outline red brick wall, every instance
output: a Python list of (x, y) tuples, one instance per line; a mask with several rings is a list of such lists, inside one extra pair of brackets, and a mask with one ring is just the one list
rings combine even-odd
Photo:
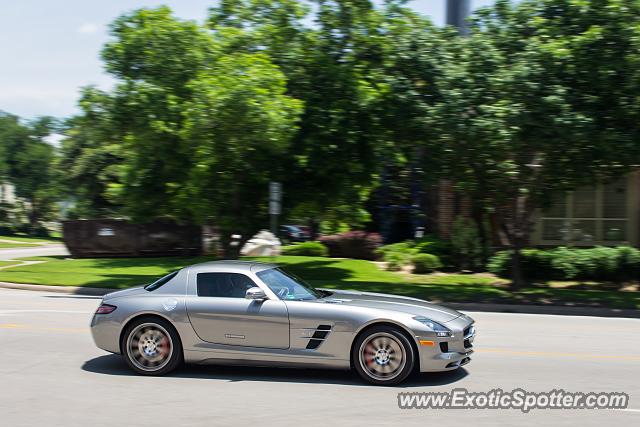
[(452, 226), (455, 215), (455, 195), (452, 181), (448, 180), (440, 180), (438, 187), (438, 198), (437, 221), (438, 235), (443, 238), (449, 238), (451, 235)]

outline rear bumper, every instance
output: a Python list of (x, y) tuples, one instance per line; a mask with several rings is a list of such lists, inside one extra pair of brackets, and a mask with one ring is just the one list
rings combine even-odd
[(120, 353), (120, 346), (119, 342), (120, 336), (120, 324), (112, 319), (112, 316), (108, 314), (94, 314), (94, 315), (91, 321), (91, 331), (94, 342), (96, 346), (106, 351), (113, 353)]

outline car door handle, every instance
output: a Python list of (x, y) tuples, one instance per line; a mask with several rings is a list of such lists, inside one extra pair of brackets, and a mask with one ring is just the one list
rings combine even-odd
[(225, 334), (225, 338), (238, 339), (245, 339), (245, 337), (244, 335), (232, 334)]

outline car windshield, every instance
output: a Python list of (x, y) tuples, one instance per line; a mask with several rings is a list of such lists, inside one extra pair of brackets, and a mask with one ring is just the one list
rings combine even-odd
[(322, 294), (308, 284), (293, 275), (278, 268), (264, 270), (257, 273), (257, 275), (281, 300), (314, 300), (322, 297)]

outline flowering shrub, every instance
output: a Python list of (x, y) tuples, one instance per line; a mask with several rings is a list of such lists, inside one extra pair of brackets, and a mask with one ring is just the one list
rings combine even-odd
[(370, 233), (362, 231), (351, 231), (332, 235), (323, 236), (318, 240), (328, 248), (329, 256), (334, 257), (338, 257), (359, 259), (372, 260), (376, 259), (376, 250), (381, 246), (382, 242), (381, 236), (377, 233)]

